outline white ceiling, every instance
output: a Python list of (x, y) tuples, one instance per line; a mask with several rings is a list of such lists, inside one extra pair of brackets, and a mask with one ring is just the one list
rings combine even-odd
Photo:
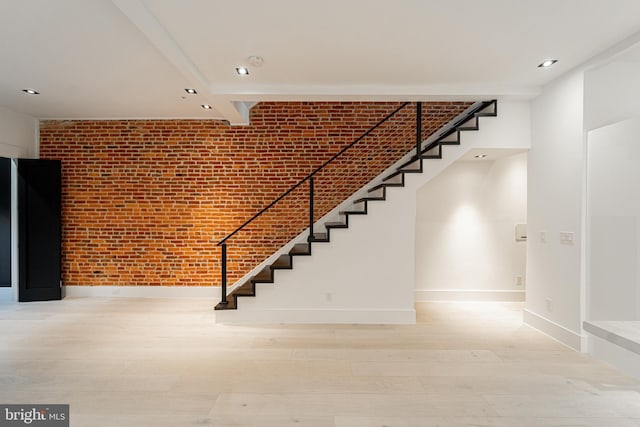
[[(640, 32), (640, 0), (271, 0), (0, 0), (0, 105), (41, 118), (224, 118), (236, 124), (246, 121), (247, 106), (266, 100), (295, 100), (474, 99), (499, 96), (534, 97), (542, 85), (606, 49)], [(265, 58), (262, 67), (250, 69), (250, 76), (237, 76), (235, 67), (247, 64), (251, 54)], [(535, 67), (545, 58), (557, 58), (560, 62), (548, 70)], [(40, 96), (28, 96), (20, 90), (29, 87), (40, 91)], [(189, 96), (183, 90), (190, 86), (200, 93)], [(214, 110), (202, 110), (201, 103), (214, 105)]]

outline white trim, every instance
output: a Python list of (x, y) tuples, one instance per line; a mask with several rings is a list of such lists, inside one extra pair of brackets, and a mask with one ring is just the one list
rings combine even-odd
[(595, 321), (583, 321), (583, 329), (590, 334), (600, 338), (634, 353), (640, 356), (640, 343), (635, 332), (640, 324), (640, 322), (634, 321), (630, 321), (626, 322), (622, 321), (603, 322)]
[(35, 123), (34, 130), (34, 136), (35, 140), (33, 145), (34, 149), (33, 158), (38, 159), (40, 158), (40, 121), (34, 118)]
[(371, 310), (329, 309), (325, 310), (319, 309), (275, 309), (241, 310), (230, 310), (216, 311), (216, 323), (286, 323), (311, 324), (416, 324), (416, 314), (415, 309), (397, 310)]
[(577, 351), (581, 351), (582, 346), (583, 336), (542, 316), (527, 309), (524, 309), (523, 318), (524, 323), (542, 332), (561, 343)]
[(589, 332), (587, 335), (588, 351), (591, 356), (617, 368), (626, 374), (634, 377), (640, 379), (640, 355), (630, 351), (616, 344), (592, 334)]
[[(583, 130), (582, 153), (582, 159), (581, 178), (582, 182), (581, 195), (581, 209), (580, 234), (583, 238), (580, 239), (580, 279), (579, 283), (580, 289), (580, 320), (581, 324), (586, 319), (589, 308), (588, 303), (589, 299), (587, 294), (590, 278), (590, 238), (591, 238), (588, 227), (589, 223), (588, 200), (589, 195), (588, 190), (588, 133)], [(583, 339), (581, 343), (581, 352), (587, 352), (587, 340)], [(584, 106), (584, 89), (583, 91), (583, 108)], [(584, 127), (584, 115), (583, 117), (583, 129)], [(584, 83), (584, 74), (583, 76), (583, 85)]]
[(161, 121), (168, 120), (191, 120), (206, 121), (215, 120), (222, 121), (227, 119), (221, 116), (98, 116), (86, 117), (64, 116), (44, 116), (39, 118), (40, 121), (72, 121), (77, 122), (100, 121), (118, 121), (129, 120), (133, 121), (140, 120)]
[(137, 298), (208, 298), (212, 299), (212, 304), (216, 304), (219, 300), (221, 295), (220, 291), (220, 287), (180, 286), (63, 286), (63, 296), (68, 297), (114, 297)]
[(18, 227), (19, 223), (18, 208), (18, 180), (17, 159), (12, 159), (11, 164), (11, 286), (12, 292), (11, 299), (18, 302), (19, 274), (19, 260)]
[(223, 85), (216, 85), (215, 94), (222, 97), (226, 97), (235, 101), (337, 101), (425, 101), (472, 100), (489, 99), (497, 97), (518, 100), (531, 100), (540, 94), (540, 86), (528, 85), (500, 84), (486, 85), (463, 84), (387, 85), (377, 85), (374, 89), (369, 85), (346, 84), (330, 85), (316, 85), (312, 86), (295, 84), (263, 85), (254, 84), (251, 91), (244, 91), (240, 83), (231, 83)]
[(454, 289), (415, 289), (415, 302), (421, 302), (444, 301), (488, 301), (511, 302), (524, 302), (526, 293), (524, 290), (476, 290)]

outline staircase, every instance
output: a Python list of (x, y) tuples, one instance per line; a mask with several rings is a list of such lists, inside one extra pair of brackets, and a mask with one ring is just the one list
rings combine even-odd
[[(335, 229), (348, 229), (352, 217), (367, 215), (371, 203), (381, 202), (387, 200), (387, 188), (405, 187), (405, 175), (422, 173), (426, 162), (442, 158), (442, 147), (448, 145), (459, 145), (461, 133), (479, 130), (479, 117), (493, 117), (497, 115), (497, 100), (476, 102), (464, 112), (427, 139), (423, 141), (421, 133), (421, 104), (417, 102), (416, 137), (416, 147), (399, 161), (397, 165), (381, 177), (377, 182), (366, 187), (365, 195), (356, 198), (348, 209), (339, 211), (336, 219), (316, 224), (313, 217), (314, 207), (314, 175), (341, 155), (360, 139), (351, 144), (256, 215), (217, 244), (222, 247), (222, 301), (215, 306), (215, 310), (237, 310), (240, 297), (256, 297), (256, 285), (260, 283), (276, 283), (276, 270), (293, 270), (295, 257), (311, 257), (313, 245), (317, 243), (327, 243), (331, 241), (331, 232)], [(305, 182), (309, 182), (310, 192), (309, 200), (310, 208), (309, 233), (305, 243), (295, 243), (287, 252), (280, 255), (273, 261), (265, 266), (255, 274), (237, 286), (227, 296), (226, 287), (226, 241), (260, 215)], [(406, 103), (392, 113), (389, 117), (405, 107)], [(314, 231), (317, 226), (322, 231)], [(373, 130), (375, 126), (365, 134)]]

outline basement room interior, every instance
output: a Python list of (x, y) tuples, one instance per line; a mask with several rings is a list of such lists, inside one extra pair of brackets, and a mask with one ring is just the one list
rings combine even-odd
[(640, 427), (640, 146), (640, 3), (631, 0), (499, 1), (302, 2), (127, 0), (25, 0), (0, 3), (0, 211), (0, 425), (113, 426), (253, 426), (384, 427), (543, 426)]

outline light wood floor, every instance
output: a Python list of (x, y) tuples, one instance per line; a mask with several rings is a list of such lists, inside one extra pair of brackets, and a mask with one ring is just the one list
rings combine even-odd
[(584, 426), (603, 427), (640, 426), (640, 383), (597, 361), (569, 349), (523, 324), (520, 303), (419, 303), (417, 326), (333, 325), (215, 325), (212, 301), (197, 299), (155, 299), (95, 298), (24, 304), (0, 304), (0, 403), (70, 403), (72, 426), (275, 426), (430, 426)]

